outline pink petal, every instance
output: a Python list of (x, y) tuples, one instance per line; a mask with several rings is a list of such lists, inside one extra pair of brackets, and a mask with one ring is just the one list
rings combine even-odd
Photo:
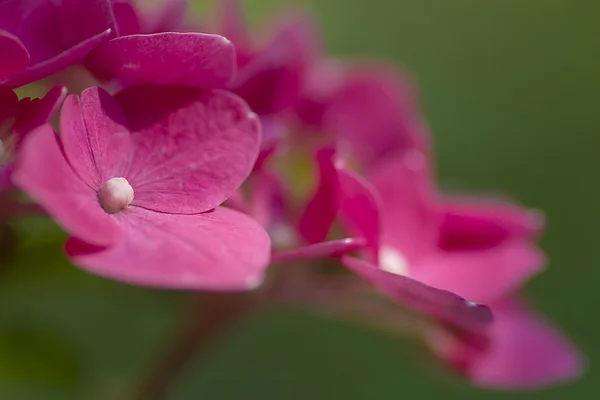
[(428, 134), (418, 112), (415, 99), (415, 92), (410, 82), (396, 71), (380, 65), (365, 65), (356, 67), (346, 72), (344, 83), (331, 102), (324, 118), (325, 129), (339, 135), (350, 142), (357, 157), (366, 165), (375, 164), (392, 153), (409, 149), (417, 149), (428, 154)]
[(104, 182), (113, 177), (122, 177), (124, 170), (128, 167), (129, 159), (134, 151), (134, 144), (126, 126), (126, 118), (118, 104), (107, 92), (99, 88), (89, 88), (84, 91), (80, 98), (75, 95), (70, 95), (66, 100), (62, 109), (60, 120), (61, 136), (65, 154), (69, 162), (75, 171), (87, 185), (95, 190), (99, 190)]
[(99, 44), (107, 40), (112, 31), (107, 30), (56, 55), (52, 57), (31, 65), (27, 70), (13, 77), (5, 82), (0, 82), (2, 84), (14, 88), (20, 87), (30, 83), (47, 77), (83, 60), (88, 53)]
[(329, 257), (339, 257), (344, 254), (352, 252), (365, 246), (367, 242), (361, 238), (347, 238), (345, 239), (341, 239), (318, 243), (283, 252), (275, 253), (271, 258), (271, 263), (284, 263), (292, 261), (307, 260), (321, 259)]
[(0, 85), (7, 81), (13, 76), (18, 74), (27, 69), (30, 59), (29, 53), (21, 41), (17, 37), (6, 31), (0, 30), (0, 54), (2, 54), (2, 62), (0, 62)]
[(455, 340), (432, 342), (434, 348), (449, 357), (451, 361), (462, 363), (469, 378), (477, 385), (490, 388), (513, 390), (536, 389), (555, 384), (571, 381), (581, 374), (585, 364), (584, 357), (569, 340), (565, 337), (552, 325), (524, 304), (513, 299), (499, 301), (492, 306), (494, 314), (494, 322), (488, 329), (487, 334), (488, 346), (482, 350), (469, 347), (469, 343)]
[(192, 88), (176, 87), (147, 86), (128, 89), (115, 96), (125, 113), (136, 149), (128, 169), (124, 174), (137, 192), (133, 204), (160, 212), (181, 213), (192, 213), (206, 211), (219, 205), (235, 192), (250, 173), (258, 155), (260, 144), (260, 127), (256, 115), (250, 111), (246, 104), (236, 96), (223, 91), (202, 92)]
[(323, 242), (326, 238), (338, 212), (338, 192), (339, 188), (338, 179), (338, 172), (334, 165), (335, 149), (331, 148), (324, 148), (317, 151), (315, 155), (318, 171), (318, 182), (314, 193), (306, 205), (302, 213), (298, 223), (298, 231), (305, 241), (311, 244)]
[(82, 238), (91, 243), (99, 245), (104, 245), (114, 242), (120, 234), (119, 228), (114, 221), (103, 209), (97, 199), (96, 191), (88, 186), (77, 176), (66, 162), (56, 135), (49, 125), (44, 125), (29, 134), (25, 140), (17, 159), (13, 177), (14, 183), (32, 197), (61, 225), (70, 233)]
[(11, 89), (0, 86), (0, 127), (5, 128), (4, 124), (8, 123), (8, 119), (11, 119), (16, 116), (19, 104), (19, 100), (17, 94)]
[(250, 104), (251, 108), (259, 114), (267, 114), (278, 113), (293, 107), (299, 97), (300, 91), (311, 60), (314, 58), (315, 49), (312, 20), (304, 16), (291, 19), (285, 22), (270, 42), (247, 63), (240, 67), (232, 88)]
[(477, 302), (489, 303), (521, 287), (530, 278), (541, 271), (545, 262), (545, 258), (539, 249), (525, 241), (517, 240), (512, 240), (495, 248), (477, 251), (461, 251), (445, 253), (438, 253), (418, 262), (411, 270), (411, 276), (429, 285), (451, 291), (459, 294)]
[(142, 29), (144, 33), (173, 32), (179, 32), (184, 22), (186, 14), (189, 10), (189, 0), (163, 0), (161, 5), (158, 9), (153, 11), (149, 14), (144, 16), (142, 23)]
[(221, 34), (229, 39), (235, 46), (237, 53), (248, 54), (251, 52), (250, 37), (245, 21), (245, 17), (242, 5), (240, 0), (223, 0), (218, 2), (218, 24), (217, 31)]
[(379, 243), (380, 239), (381, 216), (380, 212), (381, 206), (381, 202), (368, 182), (352, 172), (338, 167), (338, 175), (340, 191), (339, 200), (339, 205), (346, 227), (352, 236), (360, 237), (366, 239), (367, 255), (368, 259), (376, 263), (378, 262)]
[(75, 264), (92, 273), (120, 281), (145, 286), (192, 290), (212, 290), (221, 291), (254, 289), (261, 282), (270, 257), (270, 243), (268, 235), (260, 225), (245, 215), (235, 211), (221, 207), (207, 213), (190, 215), (179, 215), (159, 213), (131, 206), (127, 211), (116, 214), (124, 233), (122, 240), (107, 248), (96, 247), (76, 238), (71, 238), (66, 245), (67, 253)]
[(88, 55), (86, 62), (87, 69), (101, 82), (116, 82), (125, 87), (144, 84), (171, 84), (191, 86), (201, 88), (223, 88), (228, 85), (235, 71), (235, 52), (231, 43), (222, 36), (198, 33), (171, 33), (144, 35), (131, 35), (114, 39), (100, 46)]
[(370, 282), (393, 299), (406, 306), (415, 310), (466, 328), (480, 328), (492, 322), (492, 315), (488, 307), (469, 301), (451, 292), (429, 286), (417, 280), (401, 275), (388, 272), (368, 262), (352, 257), (344, 256), (341, 261), (355, 273)]
[(426, 254), (436, 245), (439, 223), (441, 217), (436, 203), (436, 198), (429, 175), (428, 160), (423, 152), (415, 151), (404, 152), (389, 158), (383, 162), (371, 173), (370, 180), (381, 199), (382, 221), (382, 243), (397, 249), (409, 260), (413, 260)]
[(65, 48), (73, 47), (89, 39), (110, 29), (112, 38), (120, 35), (110, 0), (61, 0), (59, 21), (58, 26), (61, 31), (62, 43)]

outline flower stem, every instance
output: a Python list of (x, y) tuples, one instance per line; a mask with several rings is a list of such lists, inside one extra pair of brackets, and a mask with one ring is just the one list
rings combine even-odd
[(137, 393), (137, 399), (144, 400), (162, 400), (168, 398), (168, 392), (172, 384), (192, 360), (207, 352), (216, 341), (258, 305), (261, 297), (258, 292), (245, 292), (241, 293), (196, 293), (191, 295), (190, 301), (183, 313), (181, 324), (175, 331), (165, 347), (159, 354), (151, 368), (143, 378)]

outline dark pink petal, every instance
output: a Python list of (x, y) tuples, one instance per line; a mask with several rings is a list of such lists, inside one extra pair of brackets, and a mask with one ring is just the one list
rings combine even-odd
[(52, 57), (31, 65), (27, 70), (10, 78), (10, 79), (4, 82), (0, 81), (0, 84), (15, 88), (19, 87), (44, 78), (60, 71), (72, 65), (82, 61), (91, 50), (101, 43), (107, 40), (112, 31), (107, 30), (80, 43)]
[(345, 238), (347, 239), (342, 239), (318, 243), (283, 252), (276, 253), (272, 255), (271, 260), (272, 263), (281, 263), (293, 261), (321, 259), (329, 257), (339, 257), (344, 254), (352, 252), (365, 246), (367, 242), (361, 238)]
[(112, 3), (113, 14), (118, 28), (119, 36), (126, 36), (141, 33), (141, 22), (135, 7), (133, 3), (129, 0), (113, 0)]
[(412, 277), (430, 285), (457, 293), (474, 301), (488, 303), (503, 296), (523, 286), (528, 279), (541, 272), (545, 262), (545, 258), (541, 251), (533, 245), (523, 240), (511, 240), (491, 249), (475, 251), (460, 251), (434, 254), (421, 260), (412, 268), (410, 273)]
[(109, 278), (138, 285), (174, 289), (226, 291), (254, 289), (261, 282), (270, 257), (270, 243), (268, 235), (260, 225), (245, 215), (235, 211), (221, 207), (207, 213), (191, 215), (179, 215), (159, 213), (134, 206), (124, 212), (115, 214), (123, 229), (123, 238), (116, 244), (106, 248), (92, 246), (76, 238), (71, 238), (65, 248), (73, 263), (92, 273)]
[(110, 0), (61, 0), (60, 4), (60, 15), (58, 23), (58, 27), (61, 31), (62, 43), (65, 48), (73, 47), (89, 39), (110, 29), (112, 38), (120, 35), (111, 4)]
[(292, 108), (298, 99), (308, 67), (316, 51), (314, 42), (312, 20), (303, 16), (287, 20), (269, 43), (245, 64), (239, 66), (239, 70), (232, 87), (235, 92), (248, 101), (252, 109), (259, 114), (267, 114), (278, 113)]
[(67, 94), (67, 88), (61, 85), (56, 85), (50, 89), (44, 97), (39, 99), (34, 99), (22, 105), (14, 128), (18, 135), (18, 140), (21, 142), (27, 133), (40, 126), (49, 122), (60, 107)]
[(338, 172), (334, 165), (335, 149), (329, 148), (324, 148), (317, 151), (315, 156), (318, 172), (318, 181), (317, 186), (313, 195), (306, 205), (302, 213), (298, 223), (298, 231), (302, 237), (306, 242), (311, 244), (323, 242), (326, 238), (338, 212), (338, 197), (339, 193)]
[(480, 328), (492, 322), (492, 315), (488, 307), (469, 301), (451, 292), (436, 288), (405, 276), (388, 272), (368, 262), (349, 256), (344, 256), (341, 261), (355, 273), (370, 282), (393, 299), (406, 306), (420, 312), (466, 328)]
[(189, 0), (163, 0), (161, 6), (144, 16), (141, 28), (144, 33), (175, 32), (179, 32), (181, 29), (185, 20), (186, 13), (188, 13), (189, 4)]
[(523, 208), (511, 203), (495, 200), (487, 200), (472, 198), (454, 198), (445, 200), (443, 206), (444, 215), (440, 228), (439, 247), (443, 250), (449, 252), (489, 249), (501, 244), (503, 241), (518, 238), (525, 240), (532, 240), (539, 234), (543, 227), (544, 222), (543, 215), (539, 212)]
[(90, 53), (86, 60), (86, 68), (100, 81), (117, 83), (124, 87), (145, 84), (168, 84), (192, 86), (199, 88), (223, 88), (228, 85), (235, 71), (235, 52), (231, 42), (221, 36), (201, 33), (171, 33), (144, 35), (131, 35), (114, 39), (100, 46)]
[(367, 254), (368, 259), (376, 263), (378, 262), (381, 220), (381, 202), (368, 182), (352, 172), (342, 168), (338, 168), (339, 190), (340, 190), (339, 201), (339, 208), (344, 219), (346, 227), (353, 236), (364, 238), (366, 240)]
[(28, 134), (18, 155), (13, 176), (13, 180), (15, 184), (33, 198), (62, 226), (70, 233), (98, 245), (104, 245), (114, 242), (119, 236), (120, 230), (116, 223), (104, 210), (98, 202), (96, 191), (87, 185), (77, 176), (66, 162), (56, 135), (49, 125), (45, 125)]
[(256, 116), (240, 98), (225, 91), (199, 91), (193, 88), (180, 87), (146, 86), (131, 88), (115, 96), (126, 116), (136, 150), (128, 169), (123, 174), (133, 186), (136, 194), (133, 204), (160, 212), (181, 213), (192, 213), (206, 211), (219, 205), (235, 192), (250, 173), (258, 155), (260, 144), (260, 127)]
[(21, 41), (17, 37), (6, 31), (0, 30), (0, 54), (2, 54), (2, 60), (0, 63), (0, 84), (9, 80), (13, 76), (18, 74), (27, 69), (30, 59), (29, 53)]
[[(14, 118), (16, 116), (19, 104), (19, 100), (17, 94), (11, 89), (0, 86), (0, 132), (8, 127), (3, 125), (11, 122), (7, 120)], [(0, 134), (0, 139), (2, 138)]]
[(477, 385), (483, 387), (510, 390), (537, 389), (550, 385), (568, 382), (581, 375), (585, 363), (584, 358), (574, 345), (552, 325), (525, 305), (514, 299), (500, 301), (493, 305), (494, 322), (487, 330), (487, 345), (484, 349), (473, 348), (470, 343), (457, 338), (448, 337), (444, 340), (438, 336), (430, 337), (431, 345), (440, 355), (464, 369), (470, 380)]
[(396, 154), (380, 164), (370, 175), (370, 181), (375, 188), (382, 202), (382, 243), (398, 250), (410, 261), (429, 253), (436, 243), (441, 215), (438, 209), (436, 198), (429, 175), (428, 158), (422, 153), (414, 149), (413, 151)]

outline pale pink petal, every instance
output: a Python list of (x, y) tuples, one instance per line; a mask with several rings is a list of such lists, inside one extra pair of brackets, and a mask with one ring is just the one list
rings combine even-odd
[(456, 325), (468, 328), (480, 328), (492, 322), (492, 315), (488, 307), (467, 300), (451, 292), (436, 288), (405, 276), (388, 272), (368, 262), (349, 256), (344, 256), (341, 261), (351, 270), (374, 285), (393, 299), (406, 306), (417, 311)]
[(324, 148), (318, 150), (315, 155), (316, 164), (318, 173), (318, 182), (314, 193), (306, 205), (300, 217), (298, 224), (298, 232), (306, 242), (311, 244), (323, 242), (326, 238), (338, 212), (338, 200), (339, 192), (338, 173), (334, 163), (334, 159), (336, 152), (334, 148)]
[(97, 35), (110, 29), (112, 38), (120, 35), (111, 4), (111, 0), (61, 0), (60, 5), (60, 12), (58, 22), (58, 27), (61, 31), (62, 45), (66, 48), (73, 47)]
[(390, 246), (403, 253), (406, 258), (411, 261), (429, 252), (436, 244), (441, 215), (436, 204), (436, 198), (428, 172), (428, 160), (424, 153), (414, 150), (397, 154), (383, 162), (371, 174), (369, 180), (375, 188), (382, 202), (382, 243)]
[(128, 179), (136, 192), (133, 204), (160, 212), (181, 213), (192, 213), (206, 211), (220, 204), (236, 191), (250, 173), (258, 155), (260, 144), (260, 127), (256, 116), (240, 98), (227, 92), (221, 91), (203, 92), (193, 88), (181, 87), (147, 86), (131, 88), (115, 96), (126, 116), (136, 150), (128, 169), (121, 175)]
[(191, 215), (164, 214), (131, 206), (127, 211), (115, 214), (123, 228), (123, 238), (116, 244), (106, 248), (92, 246), (76, 238), (71, 238), (65, 248), (73, 263), (92, 273), (109, 278), (138, 285), (174, 289), (226, 291), (254, 289), (261, 282), (270, 257), (270, 243), (268, 235), (260, 225), (245, 215), (235, 211), (221, 207), (207, 213)]
[(228, 85), (235, 71), (235, 52), (232, 44), (222, 36), (198, 33), (175, 33), (171, 32), (146, 35), (131, 35), (114, 39), (100, 46), (90, 53), (86, 60), (86, 68), (100, 81), (117, 83), (124, 87), (145, 84), (170, 84), (191, 86), (201, 88), (223, 88)]
[(143, 33), (174, 32), (178, 32), (180, 31), (185, 20), (186, 13), (189, 13), (189, 0), (163, 0), (161, 6), (144, 16), (141, 23)]
[(242, 5), (240, 0), (223, 0), (218, 2), (218, 24), (217, 31), (221, 34), (229, 39), (235, 46), (238, 57), (242, 56), (241, 62), (247, 59), (251, 51), (250, 36), (246, 23)]
[(367, 242), (361, 238), (346, 238), (313, 244), (295, 249), (273, 254), (271, 258), (271, 263), (284, 263), (293, 261), (321, 259), (329, 257), (339, 257), (347, 253), (352, 252), (365, 246)]
[(0, 85), (7, 81), (13, 76), (18, 74), (27, 69), (30, 59), (29, 53), (21, 41), (17, 37), (6, 31), (0, 30), (0, 54), (2, 54), (2, 60), (0, 63)]
[(474, 384), (488, 388), (511, 390), (538, 389), (551, 385), (569, 382), (580, 376), (585, 366), (584, 358), (577, 348), (551, 324), (524, 304), (514, 299), (506, 299), (493, 304), (494, 323), (487, 328), (487, 334), (482, 338), (486, 343), (481, 347), (466, 336), (458, 337), (438, 331), (428, 337), (430, 346), (443, 358), (463, 370)]
[(18, 155), (12, 178), (15, 184), (33, 198), (68, 232), (97, 245), (104, 245), (114, 242), (119, 236), (120, 230), (116, 223), (104, 210), (98, 202), (96, 191), (87, 185), (77, 176), (66, 162), (56, 135), (49, 125), (45, 125), (28, 134)]

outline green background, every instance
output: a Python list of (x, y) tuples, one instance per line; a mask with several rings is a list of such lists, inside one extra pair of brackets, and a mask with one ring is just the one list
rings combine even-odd
[[(595, 376), (593, 362), (600, 357), (598, 310), (600, 303), (600, 276), (596, 226), (600, 221), (598, 173), (600, 82), (600, 2), (580, 0), (313, 0), (308, 2), (321, 22), (328, 50), (337, 55), (380, 56), (411, 71), (421, 87), (423, 106), (436, 140), (438, 173), (444, 187), (487, 193), (502, 193), (548, 214), (548, 229), (542, 244), (551, 259), (548, 271), (532, 281), (527, 290), (534, 302), (582, 348), (590, 363), (587, 374), (577, 383), (533, 393), (501, 393), (474, 389), (460, 379), (437, 368), (420, 345), (384, 336), (362, 328), (292, 312), (272, 312), (260, 315), (222, 340), (203, 362), (194, 364), (176, 385), (173, 399), (333, 399), (462, 398), (585, 399), (600, 395), (600, 375)], [(178, 294), (137, 289), (95, 278), (69, 266), (61, 254), (60, 243), (64, 236), (51, 224), (28, 221), (20, 227), (26, 234), (14, 261), (0, 265), (0, 399), (113, 399), (130, 380), (136, 377), (177, 318)], [(251, 0), (247, 2), (253, 24), (260, 29), (265, 16), (282, 7), (283, 1)]]

